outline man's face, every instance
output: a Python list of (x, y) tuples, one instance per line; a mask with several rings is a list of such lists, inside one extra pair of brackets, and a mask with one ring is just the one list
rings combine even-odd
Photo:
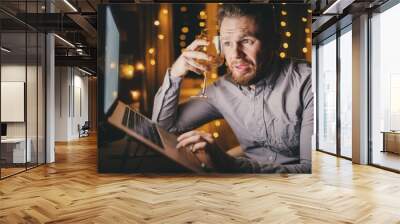
[(225, 17), (222, 21), (220, 28), (220, 33), (222, 49), (226, 60), (227, 65), (231, 72), (233, 80), (240, 85), (250, 85), (255, 79), (256, 75), (260, 72), (262, 63), (261, 58), (262, 44), (260, 39), (256, 36), (257, 30), (257, 26), (253, 18), (246, 17)]

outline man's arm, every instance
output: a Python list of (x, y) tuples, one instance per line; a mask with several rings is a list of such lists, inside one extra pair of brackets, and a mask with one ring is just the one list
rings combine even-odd
[[(175, 133), (182, 133), (194, 129), (211, 120), (221, 118), (221, 115), (208, 99), (201, 99), (193, 98), (179, 105), (180, 85), (182, 81), (182, 77), (173, 77), (168, 70), (161, 87), (158, 91), (155, 97), (152, 118), (153, 121), (157, 122), (160, 126), (169, 131)], [(212, 87), (206, 89), (209, 91)]]

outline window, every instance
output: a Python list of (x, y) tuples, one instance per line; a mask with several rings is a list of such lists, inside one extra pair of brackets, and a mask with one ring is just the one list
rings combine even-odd
[(370, 112), (371, 128), (372, 152), (371, 156), (373, 164), (386, 167), (393, 169), (400, 170), (400, 132), (395, 132), (400, 130), (400, 66), (398, 58), (398, 52), (400, 52), (400, 45), (398, 40), (400, 39), (400, 31), (396, 28), (400, 19), (400, 5), (397, 5), (381, 13), (373, 15), (371, 19), (371, 54), (371, 85)]
[(340, 102), (340, 154), (345, 157), (352, 158), (352, 37), (351, 26), (344, 29), (340, 37)]
[(337, 74), (336, 71), (336, 36), (334, 35), (326, 41), (319, 45), (318, 52), (318, 72), (318, 136), (318, 149), (324, 151), (332, 153), (336, 153), (336, 116), (336, 79)]

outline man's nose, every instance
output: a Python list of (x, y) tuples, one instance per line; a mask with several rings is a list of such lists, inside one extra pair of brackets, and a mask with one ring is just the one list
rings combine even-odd
[(234, 46), (233, 53), (234, 58), (241, 58), (245, 55), (243, 51), (242, 46), (239, 44), (237, 44)]

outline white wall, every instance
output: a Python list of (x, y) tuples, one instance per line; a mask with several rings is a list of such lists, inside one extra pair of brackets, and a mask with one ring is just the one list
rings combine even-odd
[(78, 137), (78, 124), (83, 125), (88, 119), (88, 78), (81, 72), (75, 68), (69, 67), (56, 67), (56, 80), (55, 87), (56, 85), (55, 98), (55, 141), (67, 141), (79, 138)]

